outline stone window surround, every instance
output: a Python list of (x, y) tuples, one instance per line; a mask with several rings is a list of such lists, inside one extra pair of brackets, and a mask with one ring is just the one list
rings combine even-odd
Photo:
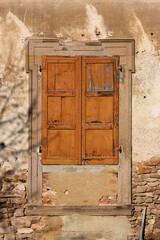
[[(132, 91), (131, 90), (132, 82), (131, 75), (135, 70), (134, 62), (135, 62), (134, 52), (135, 41), (132, 39), (105, 39), (97, 41), (87, 42), (65, 42), (61, 39), (40, 39), (28, 38), (26, 41), (26, 68), (29, 75), (29, 109), (31, 110), (29, 116), (29, 149), (31, 149), (31, 155), (29, 159), (29, 198), (26, 210), (26, 214), (31, 215), (63, 215), (76, 213), (80, 213), (92, 215), (130, 215), (132, 211), (131, 198), (131, 167), (132, 147), (131, 143), (132, 139), (131, 116), (131, 109), (132, 105), (131, 98)], [(118, 173), (118, 205), (100, 206), (63, 206), (65, 207), (57, 206), (42, 206), (42, 172), (53, 172), (57, 171), (64, 172), (62, 166), (54, 166), (41, 165), (41, 161), (39, 154), (36, 154), (37, 150), (41, 144), (41, 91), (42, 93), (41, 84), (41, 55), (54, 56), (104, 56), (108, 57), (119, 56), (119, 63), (122, 67), (122, 72), (120, 72), (119, 83), (119, 144), (123, 150), (119, 155), (119, 164), (117, 165)], [(74, 168), (78, 168), (78, 166), (74, 166)], [(80, 165), (81, 169), (84, 167)], [(86, 166), (89, 168), (92, 166)]]

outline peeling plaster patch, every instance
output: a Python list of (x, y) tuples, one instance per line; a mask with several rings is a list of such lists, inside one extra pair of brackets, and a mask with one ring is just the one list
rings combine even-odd
[(87, 22), (87, 29), (91, 39), (93, 40), (97, 40), (97, 38), (106, 38), (113, 35), (113, 32), (109, 31), (107, 31), (104, 23), (104, 19), (103, 19), (102, 15), (98, 14), (97, 10), (94, 6), (90, 4), (86, 4)]
[(66, 42), (67, 41), (70, 41), (75, 40), (82, 41), (91, 40), (104, 39), (108, 37), (113, 35), (113, 32), (106, 29), (106, 27), (102, 15), (98, 14), (97, 10), (94, 6), (90, 4), (86, 4), (86, 22), (84, 26), (82, 27), (76, 27), (70, 26), (67, 28), (62, 27), (59, 32), (56, 33), (56, 36), (60, 38), (64, 38)]
[(21, 20), (10, 11), (9, 11), (7, 15), (7, 18), (6, 19), (8, 24), (12, 24), (12, 21), (18, 26), (20, 31), (21, 31), (21, 42), (18, 42), (21, 43), (22, 46), (24, 42), (26, 37), (28, 37), (32, 35), (28, 29)]
[(136, 27), (134, 27), (134, 32), (137, 33), (138, 36), (140, 31), (141, 32), (140, 37), (142, 42), (141, 43), (139, 46), (138, 50), (142, 52), (143, 51), (151, 52), (156, 50), (155, 49), (152, 43), (148, 38), (147, 34), (145, 32), (141, 22), (139, 18), (135, 15), (134, 14), (135, 22)]
[(149, 39), (145, 31), (139, 18), (134, 14), (134, 23), (131, 22), (132, 33), (137, 36), (136, 40), (137, 44), (136, 57), (136, 71), (133, 77), (133, 116), (133, 132), (133, 157), (134, 161), (141, 161), (148, 160), (154, 156), (159, 156), (159, 152), (160, 140), (159, 136), (160, 134), (160, 96), (159, 92), (160, 86), (160, 61), (159, 56), (156, 56), (155, 51), (156, 53), (153, 43)]
[(87, 21), (87, 26), (88, 32), (90, 36), (91, 39), (96, 40), (97, 38), (97, 34), (95, 32), (99, 31), (100, 33), (100, 37), (102, 38), (106, 38), (107, 36), (106, 32), (106, 28), (104, 24), (104, 21), (102, 16), (98, 14), (97, 10), (94, 6), (90, 4), (86, 4)]
[(17, 17), (10, 11), (9, 11), (7, 15), (7, 19), (8, 23), (12, 23), (11, 22), (9, 22), (13, 20), (17, 25), (20, 29), (22, 33), (24, 36), (24, 37), (31, 36), (31, 34), (28, 29), (21, 20)]

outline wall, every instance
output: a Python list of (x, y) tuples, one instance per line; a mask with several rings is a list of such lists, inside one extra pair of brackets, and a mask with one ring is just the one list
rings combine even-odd
[[(1, 0), (0, 5), (0, 60), (1, 64), (0, 73), (0, 86), (1, 108), (0, 118), (1, 124), (1, 141), (9, 147), (0, 150), (1, 165), (0, 169), (1, 175), (0, 193), (1, 211), (0, 234), (2, 239), (45, 239), (118, 239), (138, 239), (144, 206), (148, 206), (145, 235), (146, 239), (158, 239), (159, 231), (159, 206), (160, 196), (159, 187), (160, 155), (159, 151), (160, 141), (160, 102), (159, 87), (160, 65), (159, 52), (160, 41), (159, 37), (160, 1), (155, 0), (127, 1), (123, 0), (115, 1), (94, 0), (88, 1), (50, 0), (46, 1), (38, 0), (14, 0)], [(132, 200), (135, 208), (133, 217), (88, 217), (84, 216), (44, 217), (24, 217), (27, 200), (28, 148), (28, 76), (25, 72), (25, 54), (24, 50), (25, 38), (30, 36), (51, 37), (61, 37), (66, 41), (77, 41), (95, 40), (102, 38), (134, 38), (136, 43), (135, 56), (136, 72), (132, 76), (132, 148), (133, 195)], [(93, 194), (93, 201), (97, 201)]]

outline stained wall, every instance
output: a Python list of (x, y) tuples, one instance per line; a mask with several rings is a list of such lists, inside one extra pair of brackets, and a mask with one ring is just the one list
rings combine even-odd
[[(139, 174), (133, 179), (138, 179), (143, 186), (143, 175), (149, 174), (156, 170), (157, 177), (152, 178), (148, 177), (153, 183), (159, 181), (159, 168), (153, 168), (147, 172), (144, 168), (142, 173), (136, 172), (152, 158), (159, 159), (160, 155), (159, 149), (160, 143), (160, 96), (159, 92), (160, 60), (159, 56), (160, 52), (160, 41), (159, 36), (160, 28), (159, 24), (160, 18), (160, 1), (155, 0), (153, 1), (146, 0), (136, 1), (132, 0), (128, 1), (122, 0), (117, 1), (111, 0), (106, 1), (102, 0), (81, 1), (77, 0), (72, 1), (66, 0), (49, 0), (45, 1), (39, 0), (14, 0), (1, 0), (0, 5), (0, 60), (1, 64), (0, 73), (0, 98), (1, 110), (0, 114), (1, 128), (1, 142), (5, 143), (8, 147), (0, 150), (1, 166), (0, 170), (1, 174), (1, 187), (3, 208), (7, 208), (8, 201), (12, 204), (17, 204), (14, 210), (21, 209), (18, 217), (14, 212), (10, 213), (3, 213), (7, 222), (5, 229), (9, 226), (11, 222), (10, 218), (23, 217), (27, 199), (27, 193), (28, 183), (27, 179), (28, 167), (28, 125), (28, 113), (29, 107), (28, 100), (28, 75), (25, 70), (25, 38), (30, 37), (42, 37), (63, 38), (64, 41), (82, 41), (95, 40), (109, 38), (131, 38), (135, 39), (135, 60), (136, 70), (132, 77), (132, 162), (135, 166), (133, 174)], [(64, 204), (71, 205), (76, 202), (79, 206), (83, 201), (88, 201), (83, 193), (79, 199), (78, 192), (70, 195), (70, 190), (64, 186), (60, 177), (61, 173), (53, 173), (49, 175), (45, 172), (43, 185), (44, 193), (44, 198), (48, 190), (52, 197), (50, 203), (59, 205)], [(111, 194), (111, 190), (117, 191), (115, 168), (113, 168), (110, 173), (111, 177), (106, 177), (104, 168), (100, 177), (92, 172), (86, 177), (94, 179), (97, 185), (93, 184), (86, 192), (92, 188), (95, 190), (90, 193), (89, 202), (95, 205), (101, 200), (107, 203), (108, 199), (103, 197)], [(105, 234), (103, 236), (91, 237), (97, 239), (127, 239), (131, 232), (129, 219), (126, 217), (121, 218), (117, 217), (119, 228), (116, 230), (112, 229), (112, 234), (117, 234), (115, 238)], [(14, 230), (14, 235), (18, 238), (25, 234), (30, 234), (30, 239), (32, 234), (36, 232), (34, 227), (29, 231), (31, 224), (26, 225), (21, 224), (19, 228)], [(93, 221), (97, 222), (101, 221), (103, 228), (99, 232), (106, 228), (103, 220), (110, 225), (113, 218), (102, 220), (95, 217)], [(75, 189), (70, 179), (73, 177), (72, 172), (68, 173), (66, 171), (65, 176), (71, 189)], [(18, 200), (26, 198), (26, 200), (18, 203), (13, 200), (8, 200), (10, 195), (19, 196)], [(159, 192), (153, 194), (151, 205), (155, 201), (160, 201)], [(158, 212), (155, 213), (150, 224), (153, 227), (157, 220)], [(135, 219), (139, 218), (139, 225), (141, 224), (142, 212), (142, 206)], [(84, 173), (76, 173), (75, 177), (78, 182)], [(1, 232), (2, 237), (6, 234), (11, 234), (6, 230)], [(84, 218), (83, 221), (89, 225), (90, 219)], [(145, 198), (140, 202), (135, 202), (135, 204), (144, 204)], [(74, 224), (78, 224), (81, 219), (79, 216), (79, 220), (75, 219)], [(120, 225), (122, 221), (126, 221), (125, 227)], [(153, 233), (154, 229), (150, 227), (148, 233)], [(124, 227), (124, 233), (123, 237), (119, 234), (122, 230)], [(22, 228), (27, 228), (27, 233), (20, 230)], [(55, 187), (59, 197), (54, 195)], [(148, 190), (141, 189), (143, 194)], [(62, 239), (58, 229), (59, 238), (55, 239)], [(137, 189), (137, 185), (133, 184), (133, 188)], [(75, 236), (68, 239), (76, 239), (77, 235)], [(44, 239), (50, 239), (45, 235)], [(88, 239), (86, 236), (80, 239)], [(80, 231), (75, 228), (75, 232)], [(112, 184), (108, 182), (113, 180)], [(48, 236), (52, 236), (52, 232)]]

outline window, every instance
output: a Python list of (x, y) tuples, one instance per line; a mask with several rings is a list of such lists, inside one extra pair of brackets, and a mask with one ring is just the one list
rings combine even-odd
[(42, 164), (118, 164), (118, 110), (119, 106), (118, 75), (118, 57), (49, 57), (43, 56), (42, 59), (42, 117)]
[[(49, 161), (47, 149), (47, 131), (52, 131), (53, 136), (56, 130), (64, 133), (76, 131), (78, 138), (74, 139), (73, 147), (78, 146), (77, 151), (69, 149), (63, 156), (63, 164), (75, 164), (74, 168), (80, 169), (89, 168), (85, 166), (79, 166), (78, 164), (101, 164), (117, 164), (118, 174), (118, 203), (121, 207), (114, 208), (114, 214), (130, 214), (131, 212), (131, 145), (132, 137), (131, 112), (132, 73), (135, 67), (134, 62), (134, 39), (106, 39), (95, 42), (66, 42), (56, 39), (28, 39), (26, 43), (26, 67), (29, 74), (29, 93), (30, 99), (29, 124), (29, 147), (31, 150), (31, 155), (29, 159), (29, 204), (38, 206), (27, 210), (29, 214), (40, 213), (39, 207), (42, 206), (42, 173), (46, 171), (51, 173), (53, 169), (63, 169), (64, 172), (71, 166), (55, 166), (56, 151), (54, 146), (50, 147), (54, 154), (51, 159), (53, 166), (49, 165), (45, 161)], [(107, 64), (113, 72), (113, 89), (108, 89), (109, 83), (106, 89), (101, 89), (103, 81), (97, 82), (90, 81), (91, 85), (88, 85), (87, 78), (89, 82), (89, 71), (91, 71), (90, 76), (96, 76), (98, 69), (104, 69), (100, 66)], [(111, 130), (114, 141), (110, 141), (111, 147), (108, 149), (100, 145), (96, 149), (92, 143), (91, 138), (99, 142), (108, 135), (103, 136), (103, 133)], [(57, 78), (63, 81), (58, 83), (58, 90), (53, 84), (44, 86), (52, 75), (59, 70), (62, 59), (64, 60), (63, 67), (63, 72), (57, 73)], [(110, 210), (105, 207), (102, 212), (102, 207), (93, 208), (90, 205), (87, 211), (88, 214), (107, 215)], [(52, 119), (52, 112), (47, 113), (47, 102), (53, 106), (49, 109), (53, 112), (55, 107), (57, 108), (56, 115), (56, 119)], [(66, 77), (72, 71), (74, 72), (72, 81), (65, 84), (62, 76)], [(108, 123), (110, 115), (106, 115), (106, 112), (100, 110), (102, 105), (102, 109), (107, 109), (110, 114), (112, 109), (113, 122)], [(40, 154), (35, 154), (41, 145), (43, 146), (43, 166)], [(119, 155), (119, 160), (116, 156), (117, 152), (116, 146), (121, 146), (122, 151)], [(119, 73), (119, 77), (117, 77), (118, 71), (118, 59), (123, 71)], [(75, 109), (79, 111), (73, 111), (73, 116), (70, 111), (75, 105), (80, 107)], [(69, 209), (61, 208), (62, 214)], [(51, 122), (58, 119), (60, 122), (56, 124)], [(64, 136), (64, 144), (69, 144)], [(106, 165), (105, 168), (112, 168), (112, 165)], [(63, 109), (58, 107), (61, 101)], [(80, 84), (78, 88), (72, 84)], [(43, 65), (43, 69), (42, 73), (39, 71)], [(60, 116), (60, 109), (64, 113)], [(45, 86), (48, 91), (43, 91)], [(97, 159), (100, 154), (102, 159)], [(68, 72), (68, 68), (72, 68), (72, 70)], [(102, 71), (98, 72), (102, 77)], [(62, 95), (68, 94), (68, 98)], [(113, 107), (110, 106), (113, 99)], [(71, 163), (71, 159), (75, 161), (75, 163)], [(96, 165), (91, 167), (98, 169)], [(54, 215), (56, 210), (54, 209), (52, 213)], [(74, 209), (74, 213), (77, 213), (77, 209)], [(42, 104), (42, 93), (43, 95), (43, 107)], [(60, 130), (60, 123), (63, 128)], [(109, 126), (114, 129), (109, 130)], [(68, 110), (64, 109), (67, 105)], [(42, 123), (42, 114), (44, 123)], [(56, 144), (50, 135), (52, 141)], [(87, 88), (85, 92), (85, 84)], [(64, 128), (70, 127), (68, 130)], [(60, 161), (60, 157), (56, 162)], [(51, 87), (49, 92), (48, 87)], [(109, 97), (109, 92), (112, 93)], [(71, 137), (74, 138), (74, 133)], [(64, 91), (64, 84), (66, 89)], [(73, 214), (73, 207), (71, 211)]]

